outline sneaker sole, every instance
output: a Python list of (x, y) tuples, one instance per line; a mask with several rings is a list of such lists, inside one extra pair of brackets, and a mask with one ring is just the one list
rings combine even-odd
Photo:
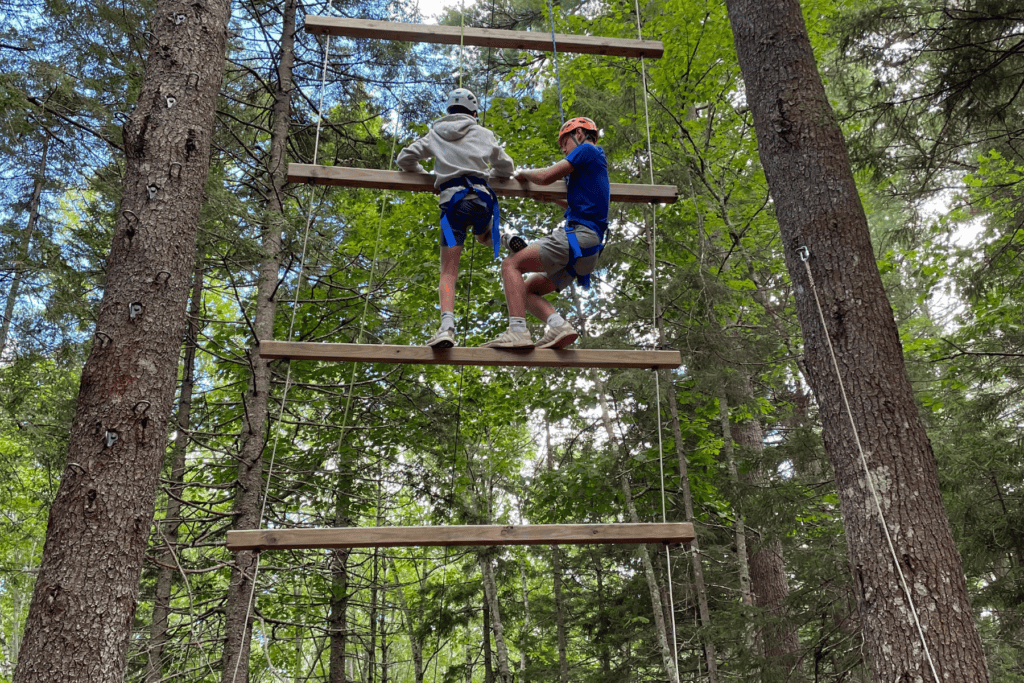
[(522, 237), (518, 236), (513, 236), (509, 241), (509, 248), (512, 253), (517, 253), (527, 247), (527, 243)]
[(536, 346), (537, 349), (562, 349), (576, 341), (580, 335), (575, 332), (571, 332), (560, 335), (550, 342), (542, 346)]
[(429, 345), (431, 349), (432, 348), (436, 350), (447, 349), (454, 347), (454, 342), (448, 339), (444, 339)]
[(481, 348), (491, 348), (503, 350), (514, 350), (531, 349), (536, 348), (535, 344), (531, 343), (528, 345), (505, 345), (487, 344), (481, 345)]

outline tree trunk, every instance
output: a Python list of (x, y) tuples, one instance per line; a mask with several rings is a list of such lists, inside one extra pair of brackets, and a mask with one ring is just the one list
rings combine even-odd
[[(734, 524), (734, 533), (739, 579), (740, 597), (743, 605), (749, 607), (753, 605), (753, 597), (751, 592), (748, 555), (746, 544), (746, 534), (745, 523), (741, 506), (735, 504), (734, 509), (736, 520)], [(722, 451), (725, 458), (731, 482), (736, 487), (740, 481), (734, 455), (733, 440), (728, 401), (723, 389), (719, 397), (721, 427), (723, 435), (723, 446)]]
[(484, 683), (494, 683), (491, 643), (491, 624), (489, 600), (486, 595), (486, 586), (484, 586), (485, 593), (482, 611), (483, 660), (484, 670)]
[(498, 664), (498, 673), (499, 683), (512, 683), (512, 677), (508, 659), (508, 652), (504, 637), (504, 629), (500, 610), (497, 590), (490, 554), (480, 554), (479, 563), (482, 574), (483, 586), (490, 619), (490, 629), (493, 635)]
[(50, 512), (46, 539), (14, 682), (119, 683), (124, 675), (128, 640), (138, 597), (141, 567), (154, 516), (155, 492), (166, 453), (167, 428), (176, 394), (178, 364), (200, 212), (208, 170), (211, 130), (223, 71), (230, 3), (223, 0), (197, 0), (189, 5), (159, 0), (152, 24), (152, 46), (136, 110), (125, 126), (126, 168), (122, 203), (107, 267), (105, 291), (98, 309), (95, 340), (83, 370), (65, 470)]
[[(330, 550), (331, 589), (329, 618), (329, 666), (328, 679), (329, 683), (347, 683), (347, 660), (349, 587), (350, 583), (348, 561), (351, 550), (346, 548)], [(343, 482), (350, 481), (347, 477), (339, 476), (339, 486), (336, 491), (334, 527), (352, 526), (348, 511), (349, 499), (345, 492), (350, 488)]]
[[(287, 0), (284, 7), (280, 58), (278, 62), (277, 86), (274, 97), (268, 176), (270, 186), (267, 192), (267, 227), (263, 235), (263, 260), (258, 280), (253, 328), (256, 340), (248, 355), (249, 366), (252, 370), (247, 390), (243, 398), (244, 418), (238, 466), (234, 529), (259, 529), (262, 503), (263, 483), (262, 465), (269, 420), (269, 399), (271, 376), (269, 361), (260, 357), (257, 351), (260, 340), (273, 339), (283, 226), (283, 189), (287, 179), (285, 159), (294, 56), (295, 19), (297, 0)], [(226, 600), (226, 641), (222, 661), (222, 683), (232, 683), (248, 680), (252, 611), (250, 604), (258, 559), (254, 551), (236, 552)]]
[(189, 316), (178, 412), (176, 418), (177, 432), (171, 452), (170, 484), (166, 514), (162, 523), (158, 525), (158, 542), (165, 547), (159, 558), (148, 654), (146, 679), (148, 683), (155, 683), (162, 678), (163, 649), (166, 643), (173, 581), (178, 572), (177, 550), (181, 523), (181, 500), (184, 490), (184, 478), (191, 410), (195, 377), (195, 357), (198, 333), (201, 328), (199, 320), (203, 289), (203, 264), (199, 263), (193, 273), (192, 297), (189, 306)]
[[(680, 489), (683, 501), (685, 521), (696, 524), (693, 512), (692, 493), (689, 485), (688, 472), (688, 465), (683, 447), (683, 437), (681, 432), (674, 384), (667, 381), (667, 391), (673, 437), (675, 442), (680, 474)], [(695, 538), (690, 545), (691, 562), (694, 574), (695, 591), (697, 595), (698, 611), (701, 623), (705, 629), (710, 629), (710, 614), (703, 572), (703, 563), (699, 543), (699, 534), (695, 534)], [(708, 683), (718, 683), (715, 643), (705, 636), (702, 640), (704, 647), (706, 664), (708, 668)]]
[[(558, 656), (559, 662), (559, 683), (568, 683), (567, 641), (565, 625), (565, 615), (562, 591), (562, 573), (560, 559), (560, 551), (558, 545), (551, 545), (552, 559), (552, 577), (555, 606), (555, 612)], [(550, 437), (550, 425), (545, 419), (545, 430), (546, 462), (548, 470), (554, 470), (554, 460)]]
[(415, 616), (407, 601), (399, 576), (396, 563), (393, 557), (388, 557), (389, 566), (392, 573), (395, 592), (404, 617), (410, 644), (410, 649), (414, 667), (414, 683), (423, 683), (424, 678), (423, 671), (423, 645), (416, 633), (416, 623)]
[[(525, 682), (526, 678), (526, 670), (528, 666), (528, 635), (531, 629), (530, 610), (529, 605), (527, 576), (525, 558), (521, 556), (519, 564), (520, 568), (522, 587), (523, 617), (523, 622), (522, 636), (520, 644), (520, 662), (519, 679), (521, 683)], [(416, 681), (416, 683), (422, 683), (422, 681)]]
[[(935, 459), (915, 405), (892, 312), (877, 269), (867, 225), (840, 130), (823, 89), (797, 0), (726, 0), (757, 135), (760, 155), (774, 202), (804, 338), (808, 375), (821, 409), (824, 443), (833, 463), (865, 635), (865, 644), (877, 681), (934, 680), (880, 520), (815, 303), (815, 291), (820, 299), (871, 480), (895, 548), (895, 555), (913, 596), (927, 648), (940, 679), (967, 683), (989, 680), (983, 650), (967, 597), (963, 571), (940, 496)], [(809, 249), (808, 265), (815, 279), (813, 286), (798, 249)]]
[[(762, 678), (766, 681), (794, 680), (790, 675), (799, 662), (799, 639), (795, 627), (787, 621), (786, 605), (789, 589), (781, 543), (776, 536), (757, 544), (749, 558), (750, 580), (754, 603), (770, 620), (770, 625), (758, 634), (758, 644), (765, 661), (765, 672)], [(752, 454), (755, 460), (763, 451), (764, 438), (760, 423), (755, 419), (738, 423), (734, 429), (735, 444), (745, 452)], [(760, 469), (756, 467), (751, 469), (746, 479), (753, 485), (765, 486), (765, 478)], [(750, 384), (744, 376), (744, 389), (750, 394)]]
[(22, 233), (20, 249), (13, 268), (12, 281), (6, 298), (3, 316), (0, 320), (0, 358), (7, 347), (7, 342), (22, 279), (29, 259), (31, 240), (39, 215), (42, 189), (45, 183), (45, 178), (47, 163), (49, 137), (45, 134), (43, 139), (40, 163), (38, 172), (33, 182), (33, 188), (30, 200), (28, 217), (25, 229)]

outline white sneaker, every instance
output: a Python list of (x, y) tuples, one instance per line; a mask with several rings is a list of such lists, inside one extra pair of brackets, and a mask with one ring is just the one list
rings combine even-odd
[(442, 327), (427, 341), (427, 345), (435, 349), (444, 349), (451, 348), (457, 345), (455, 339), (454, 328)]
[(527, 247), (527, 242), (521, 237), (510, 233), (502, 232), (500, 240), (501, 241), (501, 245), (514, 254), (519, 252)]
[(497, 338), (481, 345), (481, 347), (490, 348), (517, 349), (522, 349), (533, 348), (534, 344), (529, 331), (514, 330), (509, 328)]
[(556, 327), (549, 326), (546, 332), (536, 345), (537, 349), (561, 349), (573, 343), (579, 336), (573, 327), (567, 321), (563, 325)]

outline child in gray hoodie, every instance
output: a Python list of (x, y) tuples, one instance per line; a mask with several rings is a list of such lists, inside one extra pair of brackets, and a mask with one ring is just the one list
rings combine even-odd
[(439, 289), (441, 316), (440, 329), (426, 344), (438, 349), (454, 347), (455, 342), (454, 298), (460, 258), (467, 230), (470, 226), (478, 241), (492, 246), (496, 258), (501, 239), (499, 232), (499, 210), (496, 196), (487, 183), (490, 178), (508, 179), (514, 173), (514, 162), (499, 145), (493, 133), (477, 123), (478, 101), (473, 93), (462, 87), (449, 93), (446, 107), (448, 115), (434, 121), (429, 133), (400, 151), (396, 164), (405, 172), (427, 173), (418, 161), (434, 157), (435, 186), (440, 192), (441, 227), (442, 231), (440, 253), (441, 271)]

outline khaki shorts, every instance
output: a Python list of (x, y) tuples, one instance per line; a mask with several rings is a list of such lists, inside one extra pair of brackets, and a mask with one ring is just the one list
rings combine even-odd
[[(560, 291), (569, 286), (576, 279), (565, 270), (572, 256), (572, 250), (569, 244), (564, 228), (560, 225), (548, 235), (536, 242), (538, 246), (546, 277), (554, 283), (556, 290)], [(575, 233), (581, 250), (598, 245), (601, 240), (595, 231), (576, 223)], [(589, 274), (597, 268), (599, 253), (578, 259), (574, 265), (574, 270), (580, 275)]]

